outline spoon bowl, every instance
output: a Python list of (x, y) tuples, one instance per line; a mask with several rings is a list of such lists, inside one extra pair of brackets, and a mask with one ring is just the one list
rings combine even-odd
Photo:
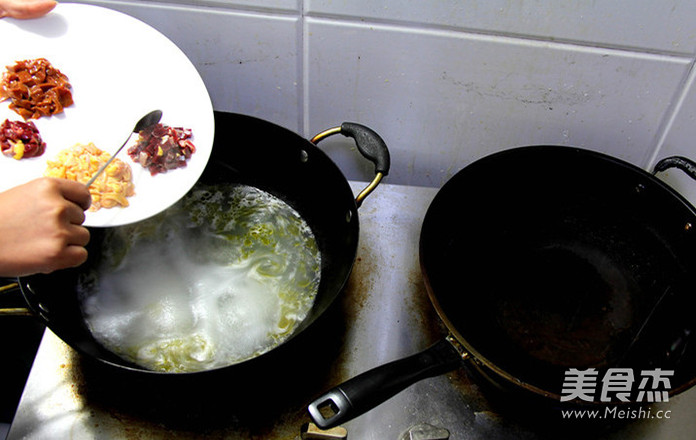
[(135, 125), (128, 137), (118, 150), (114, 153), (112, 155), (109, 159), (89, 180), (86, 184), (87, 187), (91, 186), (99, 175), (107, 168), (119, 153), (123, 149), (130, 139), (133, 133), (138, 133), (144, 129), (156, 124), (161, 120), (162, 114), (162, 110), (154, 110), (143, 116)]

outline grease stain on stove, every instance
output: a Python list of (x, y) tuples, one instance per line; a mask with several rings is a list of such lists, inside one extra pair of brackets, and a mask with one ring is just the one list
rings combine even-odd
[(348, 280), (346, 287), (341, 295), (343, 299), (344, 309), (347, 318), (349, 322), (353, 322), (357, 319), (357, 314), (365, 307), (368, 301), (369, 295), (374, 286), (374, 281), (370, 275), (370, 269), (373, 259), (369, 248), (361, 246), (358, 252), (358, 256), (355, 261), (352, 272)]
[(352, 272), (340, 297), (340, 305), (345, 323), (345, 330), (339, 335), (341, 346), (338, 356), (331, 368), (334, 372), (331, 376), (332, 386), (344, 381), (351, 377), (347, 367), (350, 359), (360, 355), (359, 348), (354, 345), (350, 348), (347, 342), (356, 332), (355, 323), (360, 320), (360, 316), (369, 305), (370, 295), (374, 288), (374, 280), (371, 274), (371, 269), (375, 263), (371, 249), (361, 244), (359, 248)]
[(430, 300), (420, 269), (416, 268), (409, 271), (408, 278), (410, 286), (410, 291), (414, 293), (408, 298), (409, 303), (408, 307), (413, 318), (413, 322), (421, 331), (417, 333), (425, 338), (428, 346), (447, 335), (447, 329), (439, 318)]

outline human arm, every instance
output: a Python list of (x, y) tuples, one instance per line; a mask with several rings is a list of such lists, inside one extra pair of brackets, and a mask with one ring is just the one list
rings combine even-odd
[(82, 224), (85, 218), (85, 211), (91, 205), (91, 198), (88, 190), (84, 184), (63, 179), (49, 178), (40, 178), (0, 193), (0, 276), (23, 276), (35, 273), (48, 273), (59, 269), (78, 266), (87, 259), (87, 251), (84, 246), (89, 242), (89, 231)]

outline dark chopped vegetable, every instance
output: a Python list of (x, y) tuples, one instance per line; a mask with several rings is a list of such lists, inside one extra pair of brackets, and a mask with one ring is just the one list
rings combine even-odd
[(3, 154), (17, 159), (35, 157), (42, 155), (45, 150), (45, 142), (42, 141), (38, 129), (32, 121), (27, 122), (13, 121), (6, 120), (0, 127), (0, 148)]
[(134, 161), (139, 163), (150, 171), (151, 175), (155, 175), (159, 173), (164, 173), (170, 170), (186, 166), (188, 160), (197, 149), (191, 141), (192, 135), (192, 130), (179, 127), (170, 127), (160, 123), (141, 131), (136, 144), (128, 149), (128, 154)]

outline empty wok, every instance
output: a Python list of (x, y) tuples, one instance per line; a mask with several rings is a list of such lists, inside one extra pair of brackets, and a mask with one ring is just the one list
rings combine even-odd
[[(680, 393), (696, 383), (696, 348), (690, 337), (696, 327), (696, 317), (687, 302), (696, 281), (696, 211), (682, 196), (648, 172), (613, 157), (584, 149), (556, 146), (535, 146), (510, 149), (485, 157), (462, 169), (440, 189), (426, 212), (420, 236), (420, 262), (428, 296), (450, 334), (425, 351), (370, 370), (321, 395), (307, 407), (316, 425), (327, 428), (357, 417), (420, 379), (449, 372), (465, 363), (520, 394), (556, 405), (567, 403), (603, 404), (598, 388), (590, 400), (575, 398), (569, 402), (562, 386), (570, 369), (598, 371), (597, 382), (611, 369), (624, 368), (636, 375), (629, 401), (635, 403), (639, 376), (643, 370), (671, 370), (669, 395)], [(694, 164), (683, 158), (668, 158), (658, 163), (657, 170), (677, 166), (694, 177)]]

